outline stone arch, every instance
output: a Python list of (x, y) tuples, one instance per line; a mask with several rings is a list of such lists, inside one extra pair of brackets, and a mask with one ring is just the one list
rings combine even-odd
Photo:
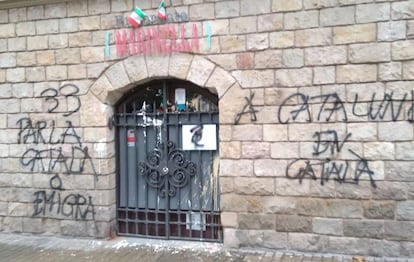
[(181, 53), (164, 56), (132, 56), (117, 62), (107, 68), (93, 84), (90, 89), (91, 93), (99, 99), (104, 105), (113, 106), (127, 92), (136, 86), (154, 79), (171, 78), (175, 78), (191, 82), (217, 95), (219, 99), (220, 119), (220, 124), (230, 124), (234, 123), (235, 116), (241, 109), (245, 102), (244, 97), (248, 96), (248, 90), (242, 88), (232, 74), (209, 60), (199, 55)]

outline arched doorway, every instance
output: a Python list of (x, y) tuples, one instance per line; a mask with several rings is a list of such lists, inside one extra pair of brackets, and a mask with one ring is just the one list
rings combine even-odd
[(222, 242), (222, 229), (220, 219), (220, 199), (218, 175), (219, 152), (218, 143), (219, 120), (217, 96), (190, 82), (174, 79), (154, 80), (136, 87), (122, 97), (116, 106), (115, 123), (117, 134), (117, 226), (119, 235), (136, 236), (169, 239), (184, 239)]

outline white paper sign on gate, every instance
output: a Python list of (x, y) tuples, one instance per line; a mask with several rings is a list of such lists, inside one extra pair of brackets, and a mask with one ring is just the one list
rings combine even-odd
[(182, 136), (183, 150), (217, 150), (217, 136), (216, 125), (212, 124), (200, 124), (196, 125), (182, 125)]

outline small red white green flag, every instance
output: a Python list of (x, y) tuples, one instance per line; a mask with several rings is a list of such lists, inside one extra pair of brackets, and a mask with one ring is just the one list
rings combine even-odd
[(140, 26), (142, 22), (145, 18), (147, 16), (145, 12), (144, 12), (138, 7), (136, 7), (134, 11), (131, 14), (128, 19), (128, 22), (134, 27), (138, 27)]
[(164, 0), (162, 0), (158, 8), (157, 16), (161, 19), (164, 20), (166, 20), (167, 16), (166, 15), (166, 11), (165, 7)]

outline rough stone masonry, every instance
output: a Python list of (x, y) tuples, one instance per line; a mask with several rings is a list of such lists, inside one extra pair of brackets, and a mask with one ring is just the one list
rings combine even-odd
[[(314, 252), (414, 258), (414, 1), (400, 0), (225, 0), (165, 0), (167, 12), (188, 14), (187, 20), (177, 23), (177, 27), (183, 25), (190, 39), (196, 25), (199, 42), (198, 52), (116, 56), (116, 31), (129, 28), (118, 19), (127, 16), (137, 4), (145, 11), (154, 12), (160, 1), (106, 0), (38, 1), (26, 6), (0, 4), (0, 231), (101, 238), (113, 236), (116, 217), (116, 146), (115, 131), (107, 126), (117, 101), (136, 85), (153, 79), (176, 78), (191, 82), (218, 94), (220, 115), (220, 177), (221, 220), (224, 230), (224, 246), (237, 248), (248, 247)], [(157, 24), (146, 27), (158, 28)]]

